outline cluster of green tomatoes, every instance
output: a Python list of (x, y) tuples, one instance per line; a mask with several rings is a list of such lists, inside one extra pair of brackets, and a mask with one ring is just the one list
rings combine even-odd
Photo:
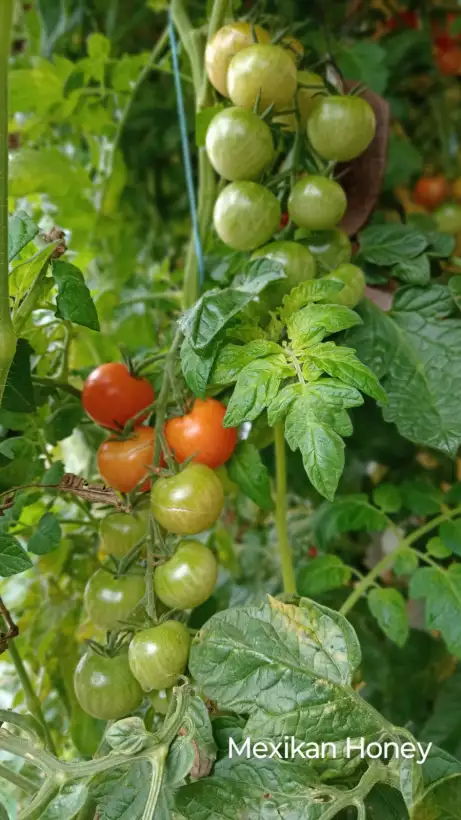
[[(217, 32), (206, 48), (206, 65), (209, 79), (218, 92), (233, 103), (213, 116), (206, 134), (206, 150), (212, 166), (227, 184), (220, 191), (214, 210), (214, 227), (221, 240), (234, 251), (253, 252), (253, 257), (268, 257), (282, 264), (286, 278), (284, 283), (271, 286), (271, 307), (275, 307), (287, 291), (320, 272), (342, 281), (345, 285), (336, 300), (353, 308), (360, 299), (365, 285), (361, 270), (350, 264), (351, 252), (349, 240), (338, 226), (346, 213), (347, 201), (345, 192), (333, 175), (336, 164), (349, 162), (363, 153), (375, 137), (376, 123), (373, 107), (360, 96), (342, 94), (315, 73), (298, 70), (297, 63), (304, 49), (294, 37), (283, 37), (279, 44), (270, 43), (270, 34), (260, 27), (241, 22), (226, 25)], [(273, 131), (295, 135), (291, 149), (275, 149)], [(283, 239), (270, 241), (283, 227), (284, 213), (289, 221), (288, 232), (301, 242)], [(301, 153), (307, 154), (317, 171), (305, 173), (298, 160)], [(324, 253), (333, 244), (337, 253)]]

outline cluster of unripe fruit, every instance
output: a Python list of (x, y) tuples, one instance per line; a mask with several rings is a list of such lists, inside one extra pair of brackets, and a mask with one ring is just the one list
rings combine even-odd
[[(340, 184), (332, 178), (328, 164), (350, 161), (363, 153), (374, 137), (376, 126), (374, 111), (367, 101), (358, 96), (331, 94), (319, 74), (297, 70), (297, 62), (303, 47), (292, 37), (283, 38), (279, 45), (271, 44), (269, 34), (259, 26), (252, 27), (247, 23), (233, 23), (220, 29), (206, 48), (206, 65), (209, 78), (214, 87), (234, 104), (216, 114), (209, 125), (206, 136), (206, 149), (210, 162), (218, 174), (229, 183), (220, 192), (214, 207), (214, 225), (219, 238), (234, 251), (255, 252), (258, 257), (270, 256), (283, 264), (287, 280), (288, 289), (316, 275), (315, 259), (305, 246), (292, 242), (274, 242), (265, 246), (279, 230), (282, 212), (281, 201), (271, 189), (260, 181), (265, 174), (269, 175), (277, 161), (273, 137), (264, 112), (285, 132), (297, 132), (318, 165), (319, 173), (299, 175), (298, 169), (294, 169), (296, 179), (289, 193), (286, 206), (292, 225), (308, 231), (325, 231), (336, 229), (347, 209), (346, 195)], [(290, 271), (290, 258), (296, 256), (295, 263)]]

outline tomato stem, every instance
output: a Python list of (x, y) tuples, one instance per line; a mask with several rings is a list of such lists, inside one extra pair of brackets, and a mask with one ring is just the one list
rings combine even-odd
[(278, 541), (278, 547), (281, 565), (284, 592), (288, 594), (296, 594), (296, 587), (291, 546), (289, 541), (287, 525), (287, 484), (285, 439), (283, 422), (274, 426), (274, 433), (276, 468), (276, 525)]
[(154, 570), (155, 562), (154, 558), (155, 546), (155, 527), (152, 514), (149, 519), (149, 530), (146, 544), (147, 554), (147, 558), (145, 578), (146, 586), (146, 611), (149, 618), (153, 623), (157, 623), (157, 616), (155, 603), (154, 580)]
[(51, 752), (56, 753), (56, 748), (49, 729), (45, 719), (41, 703), (35, 692), (28, 674), (16, 644), (12, 639), (8, 646), (10, 657), (20, 680), (28, 710), (32, 714), (43, 729), (47, 747)]
[(153, 820), (163, 778), (165, 762), (168, 752), (168, 746), (162, 745), (153, 752), (149, 758), (152, 768), (152, 778), (149, 793), (142, 817), (142, 820)]
[(8, 276), (9, 272), (8, 253), (8, 69), (13, 7), (13, 0), (3, 0), (0, 12), (0, 403), (2, 399), (8, 375), (14, 356), (16, 348), (16, 339), (11, 318), (9, 300), (9, 287)]

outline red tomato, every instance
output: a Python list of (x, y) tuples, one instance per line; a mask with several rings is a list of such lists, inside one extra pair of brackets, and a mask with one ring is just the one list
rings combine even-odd
[(424, 177), (420, 178), (415, 187), (414, 192), (414, 200), (419, 204), (429, 209), (434, 209), (443, 203), (450, 196), (450, 186), (444, 175), (440, 174), (429, 177)]
[(435, 53), (435, 58), (437, 66), (441, 74), (445, 76), (461, 76), (461, 50), (457, 45), (447, 48), (437, 47)]
[(285, 227), (286, 227), (289, 221), (289, 216), (288, 212), (282, 212), (282, 213), (279, 226), (279, 230), (281, 230)]
[[(109, 429), (120, 429), (134, 416), (154, 402), (154, 390), (149, 381), (132, 375), (124, 363), (112, 362), (100, 366), (91, 372), (85, 382), (82, 393), (82, 403), (87, 414), (97, 423)], [(141, 425), (147, 416), (147, 412), (136, 420), (136, 426)]]
[(213, 469), (220, 467), (229, 459), (235, 448), (237, 441), (237, 432), (235, 428), (224, 428), (222, 423), (226, 412), (225, 405), (212, 398), (206, 400), (196, 399), (192, 408), (191, 412), (182, 417), (169, 420), (165, 427), (165, 433), (166, 441), (180, 464), (191, 457), (194, 462), (203, 464)]
[(307, 553), (308, 557), (313, 558), (317, 557), (318, 553), (318, 551), (316, 547), (315, 546), (311, 546), (310, 548), (309, 546)]
[(415, 29), (419, 29), (419, 18), (417, 12), (407, 11), (402, 11), (397, 16), (390, 18), (387, 22), (388, 29), (393, 30), (404, 28)]
[(155, 447), (155, 430), (150, 427), (138, 427), (130, 437), (124, 440), (111, 437), (100, 445), (97, 455), (98, 469), (105, 483), (116, 490), (127, 493), (133, 491), (144, 479), (148, 478), (148, 471), (152, 464)]

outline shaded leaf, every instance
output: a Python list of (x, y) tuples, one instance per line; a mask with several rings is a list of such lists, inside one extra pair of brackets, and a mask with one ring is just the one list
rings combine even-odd
[(51, 512), (48, 512), (43, 515), (38, 524), (36, 529), (28, 543), (28, 551), (40, 555), (48, 554), (59, 546), (61, 538), (61, 529), (58, 518)]
[(22, 572), (32, 567), (33, 564), (15, 537), (5, 534), (0, 534), (0, 577), (8, 577)]
[(412, 259), (422, 253), (428, 245), (428, 241), (424, 235), (410, 226), (402, 224), (396, 224), (390, 225), (383, 224), (369, 226), (360, 233), (360, 256), (374, 264), (382, 266), (392, 265), (407, 259)]
[(61, 260), (53, 262), (52, 269), (53, 277), (58, 287), (58, 293), (56, 301), (57, 306), (56, 315), (60, 318), (69, 320), (76, 324), (85, 326), (93, 330), (99, 330), (99, 322), (96, 309), (81, 271), (76, 266)]
[(2, 408), (17, 413), (31, 413), (36, 409), (35, 397), (31, 374), (30, 357), (33, 352), (29, 342), (24, 339), (18, 339), (15, 355), (8, 376), (2, 402)]
[(229, 476), (252, 501), (263, 509), (273, 509), (273, 504), (269, 474), (256, 447), (249, 442), (244, 441), (239, 443), (228, 465)]
[(351, 571), (337, 555), (325, 555), (317, 557), (304, 567), (300, 571), (297, 578), (297, 590), (300, 595), (307, 597), (313, 597), (335, 588), (343, 586), (348, 583), (351, 577)]
[(447, 570), (434, 567), (424, 567), (417, 570), (412, 577), (410, 583), (410, 597), (418, 599), (425, 599), (425, 616), (427, 628), (440, 630), (449, 650), (457, 657), (461, 658), (461, 564), (452, 564)]
[(38, 233), (38, 227), (25, 211), (19, 211), (11, 217), (9, 217), (8, 223), (8, 262), (11, 262), (20, 252)]
[(368, 595), (368, 605), (371, 612), (386, 635), (399, 646), (403, 646), (408, 638), (409, 631), (408, 618), (405, 600), (398, 590), (391, 588), (371, 589)]

